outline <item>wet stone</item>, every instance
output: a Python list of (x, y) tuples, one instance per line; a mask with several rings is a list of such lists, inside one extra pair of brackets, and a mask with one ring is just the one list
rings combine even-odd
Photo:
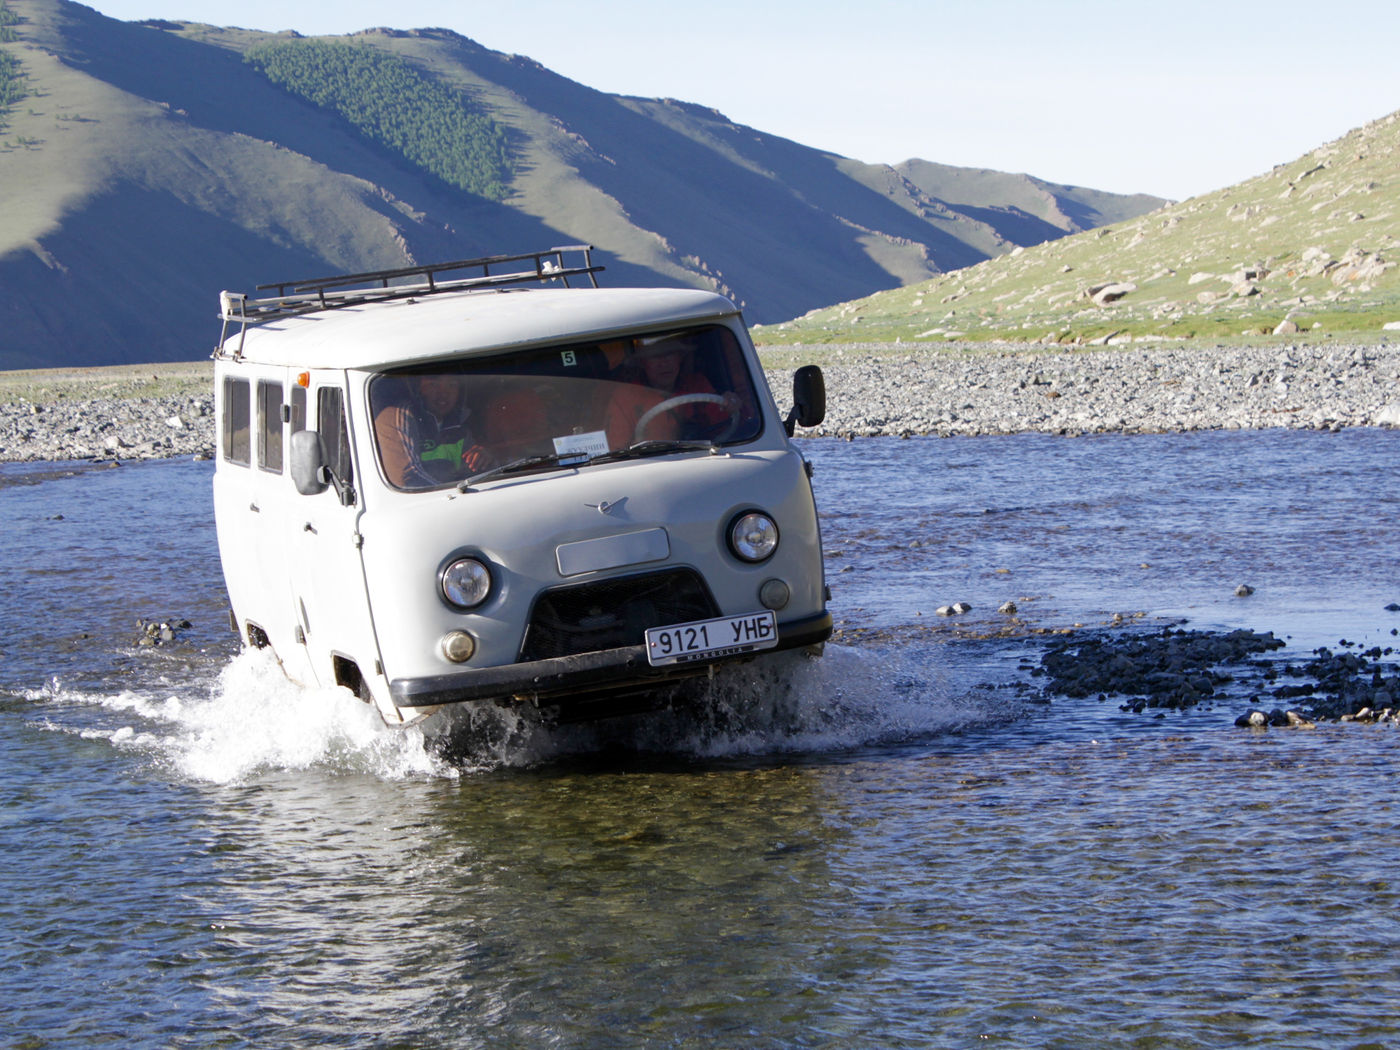
[(153, 620), (139, 619), (137, 623), (139, 634), (136, 642), (137, 646), (155, 646), (171, 643), (177, 640), (180, 632), (192, 627), (191, 621), (181, 618), (172, 618), (163, 620)]

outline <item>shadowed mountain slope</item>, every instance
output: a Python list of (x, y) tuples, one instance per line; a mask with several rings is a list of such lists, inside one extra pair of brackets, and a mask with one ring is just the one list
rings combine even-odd
[[(216, 294), (222, 287), (249, 292), (258, 283), (580, 243), (597, 244), (608, 285), (665, 284), (712, 288), (735, 298), (753, 320), (777, 321), (837, 301), (922, 280), (1129, 210), (1142, 211), (1160, 201), (1051, 186), (1026, 178), (934, 166), (965, 200), (944, 201), (912, 160), (898, 169), (852, 161), (732, 123), (716, 111), (683, 102), (611, 96), (557, 75), (528, 58), (491, 51), (449, 30), (377, 30), (314, 42), (342, 48), (348, 75), (369, 77), (359, 95), (339, 83), (334, 104), (322, 101), (314, 75), (273, 83), (254, 61), (269, 44), (294, 60), (307, 43), (297, 36), (174, 22), (122, 23), (68, 0), (0, 0), (5, 13), (0, 120), (0, 368), (193, 359), (208, 353), (217, 334)], [(500, 190), (476, 193), (433, 174), (434, 130), (466, 120), (506, 147)], [(373, 79), (387, 70), (442, 110), (432, 119), (374, 137), (367, 122), (388, 120)], [(1005, 178), (1015, 194), (1001, 196), (993, 184)]]

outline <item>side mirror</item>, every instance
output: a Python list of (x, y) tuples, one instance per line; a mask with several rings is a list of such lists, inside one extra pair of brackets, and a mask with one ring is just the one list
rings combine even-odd
[(303, 495), (319, 494), (327, 489), (328, 483), (324, 478), (325, 459), (324, 450), (318, 432), (311, 430), (302, 430), (293, 433), (290, 438), (290, 472), (297, 491)]
[(793, 380), (793, 407), (784, 423), (787, 434), (792, 436), (795, 423), (805, 427), (814, 427), (823, 422), (826, 412), (826, 394), (823, 374), (819, 366), (807, 365), (796, 370)]

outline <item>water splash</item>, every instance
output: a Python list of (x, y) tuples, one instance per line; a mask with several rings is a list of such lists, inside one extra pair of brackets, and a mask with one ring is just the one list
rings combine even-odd
[(146, 755), (155, 766), (192, 780), (220, 784), (240, 783), (272, 772), (311, 771), (332, 775), (364, 775), (387, 780), (449, 777), (531, 767), (594, 753), (669, 756), (690, 760), (835, 752), (922, 738), (1008, 718), (1002, 702), (952, 688), (927, 653), (829, 646), (821, 660), (794, 653), (723, 669), (657, 711), (581, 724), (558, 724), (546, 713), (525, 705), (478, 703), (446, 709), (410, 728), (385, 727), (375, 710), (342, 688), (306, 688), (289, 681), (268, 651), (244, 650), (208, 679), (175, 685), (158, 683), (112, 695), (66, 689), (57, 681), (26, 696), (43, 709), (43, 726)]
[(952, 687), (924, 654), (829, 646), (821, 660), (793, 652), (750, 664), (726, 666), (697, 688), (686, 691), (661, 710), (588, 724), (558, 725), (531, 708), (471, 705), (438, 714), (424, 727), (427, 745), (441, 758), (464, 772), (537, 766), (572, 757), (602, 752), (699, 760), (755, 756), (830, 753), (925, 738), (1021, 716), (1020, 704)]
[[(180, 685), (174, 690), (157, 686), (107, 695), (68, 690), (57, 682), (26, 697), (44, 705), (44, 726), (91, 739), (104, 739), (121, 749), (143, 752), (157, 765), (190, 779), (221, 784), (241, 782), (266, 772), (313, 769), (334, 774), (364, 774), (386, 779), (456, 774), (425, 748), (421, 731), (386, 728), (375, 711), (344, 689), (303, 688), (287, 679), (269, 650), (249, 650), (239, 653), (209, 682)], [(74, 724), (94, 721), (64, 716), (75, 709), (101, 712), (96, 724)]]

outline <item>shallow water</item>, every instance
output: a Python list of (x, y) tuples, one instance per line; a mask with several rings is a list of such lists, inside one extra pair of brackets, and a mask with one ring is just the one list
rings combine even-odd
[[(436, 749), (442, 725), (391, 732), (347, 693), (294, 688), (261, 653), (237, 654), (227, 626), (208, 504), (209, 465), (176, 461), (49, 476), (36, 466), (0, 468), (0, 707), (11, 730), (0, 742), (0, 1046), (910, 1046), (1385, 1046), (1398, 1042), (1394, 790), (1400, 739), (1389, 726), (1325, 725), (1311, 731), (1239, 731), (1232, 702), (1156, 718), (1123, 712), (1115, 701), (1047, 701), (1022, 688), (1044, 629), (1128, 620), (1277, 631), (1298, 652), (1340, 639), (1393, 646), (1400, 590), (1395, 433), (1359, 430), (1124, 437), (810, 441), (841, 639), (822, 659), (726, 676), (703, 708), (591, 728), (546, 729), (489, 711), (454, 732), (453, 762)], [(173, 646), (137, 648), (137, 618), (193, 621)], [(1012, 638), (996, 606), (1011, 598), (1021, 610)], [(974, 605), (962, 618), (933, 615), (955, 599)]]

